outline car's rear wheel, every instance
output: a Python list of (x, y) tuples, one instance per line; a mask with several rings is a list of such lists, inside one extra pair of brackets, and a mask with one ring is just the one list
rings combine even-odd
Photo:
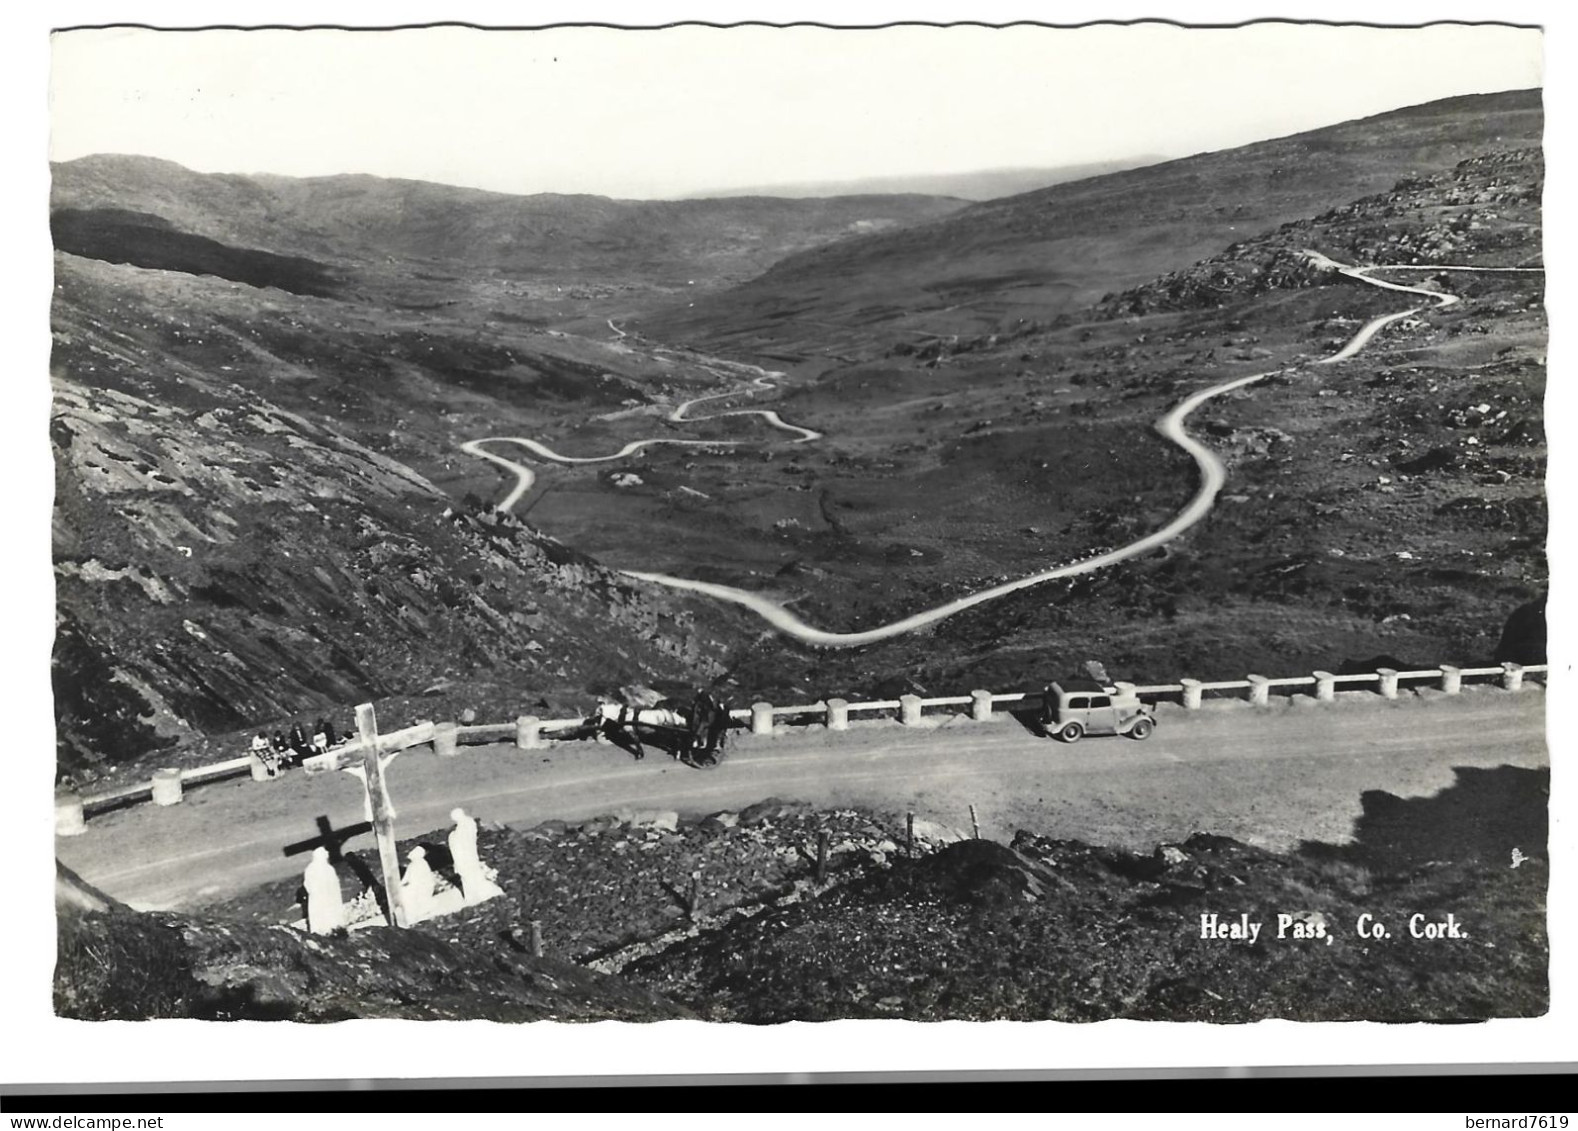
[(1058, 735), (1062, 741), (1070, 743), (1079, 741), (1083, 736), (1085, 732), (1083, 725), (1078, 722), (1069, 722), (1059, 730)]
[(1142, 741), (1149, 737), (1154, 728), (1154, 722), (1148, 718), (1141, 718), (1134, 723), (1129, 733), (1130, 737)]

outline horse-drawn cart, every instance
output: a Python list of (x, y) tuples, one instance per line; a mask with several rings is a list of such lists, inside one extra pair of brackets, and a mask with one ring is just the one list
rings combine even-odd
[(722, 762), (731, 718), (728, 705), (703, 689), (691, 699), (665, 699), (650, 707), (635, 707), (612, 702), (603, 702), (584, 724), (590, 733), (606, 738), (628, 750), (639, 760), (645, 755), (644, 740), (669, 751), (680, 762), (698, 768), (716, 766)]

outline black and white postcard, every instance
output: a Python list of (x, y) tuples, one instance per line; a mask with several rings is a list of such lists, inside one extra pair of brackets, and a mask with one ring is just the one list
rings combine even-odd
[[(11, 378), (39, 492), (17, 525), (33, 567), (20, 609), (33, 733), (15, 806), (42, 843), (53, 786), (54, 897), (26, 917), (48, 954), (24, 993), (48, 1009), (39, 1032), (115, 1052), (130, 1078), (717, 1071), (716, 1055), (773, 1056), (786, 1071), (1538, 1058), (1560, 1025), (1552, 779), (1565, 666), (1545, 627), (1553, 557), (1546, 475), (1562, 464), (1547, 377), (1546, 162), (1561, 108), (1548, 101), (1543, 22), (1518, 10), (1266, 19), (1006, 12), (807, 17), (649, 11), (419, 13), (397, 4), (383, 27), (351, 13), (55, 14), (48, 52), (48, 384), (41, 348)], [(341, 1047), (350, 1020), (376, 1020), (422, 1063), (257, 1062), (232, 1049)], [(147, 1041), (173, 1018), (196, 1059), (161, 1069)], [(42, 281), (24, 335), (42, 342)], [(507, 1022), (428, 1031), (418, 1021)]]

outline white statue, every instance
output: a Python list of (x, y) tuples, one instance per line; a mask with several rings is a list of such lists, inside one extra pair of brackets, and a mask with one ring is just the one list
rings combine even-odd
[(449, 835), (448, 842), (454, 867), (459, 879), (467, 905), (483, 902), (503, 892), (493, 881), (495, 874), (481, 863), (478, 850), (478, 829), (476, 821), (460, 808), (455, 808), (450, 815), (456, 826)]
[(402, 882), (402, 898), (408, 922), (415, 923), (431, 917), (437, 878), (425, 858), (425, 849), (419, 846), (411, 850), (408, 857), (408, 863)]
[(329, 860), (328, 850), (322, 846), (314, 849), (312, 860), (305, 870), (304, 883), (307, 895), (307, 921), (309, 930), (316, 934), (325, 935), (346, 929), (347, 925), (338, 874)]

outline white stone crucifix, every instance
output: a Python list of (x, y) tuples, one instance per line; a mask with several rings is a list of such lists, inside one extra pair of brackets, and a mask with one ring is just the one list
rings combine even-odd
[(432, 723), (423, 724), (384, 736), (378, 734), (373, 704), (361, 704), (355, 709), (359, 739), (329, 756), (320, 756), (303, 764), (309, 774), (340, 770), (357, 776), (364, 785), (367, 819), (372, 826), (378, 850), (386, 898), (392, 925), (406, 928), (410, 921), (405, 909), (394, 828), (395, 810), (387, 790), (384, 773), (389, 762), (408, 746), (432, 740)]

